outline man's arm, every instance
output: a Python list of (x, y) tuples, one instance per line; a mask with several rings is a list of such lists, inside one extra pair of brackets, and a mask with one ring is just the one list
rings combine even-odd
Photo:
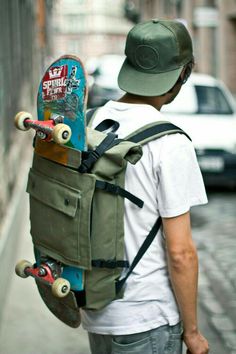
[(179, 216), (170, 218), (163, 218), (163, 226), (166, 239), (169, 272), (174, 292), (177, 300), (183, 323), (184, 331), (183, 339), (188, 349), (187, 353), (196, 354), (207, 354), (209, 351), (207, 340), (202, 336), (198, 329), (197, 318), (197, 297), (198, 275), (198, 260), (196, 248), (192, 239), (190, 217), (189, 212)]

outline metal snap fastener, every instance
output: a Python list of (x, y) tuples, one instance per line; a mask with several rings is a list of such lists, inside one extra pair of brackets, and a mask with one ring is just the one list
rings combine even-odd
[(70, 200), (69, 199), (65, 199), (64, 202), (65, 206), (68, 206), (70, 204)]

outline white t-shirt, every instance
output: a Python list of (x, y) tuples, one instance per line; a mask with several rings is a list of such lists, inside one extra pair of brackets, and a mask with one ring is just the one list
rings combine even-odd
[[(151, 141), (143, 146), (143, 155), (140, 161), (135, 165), (128, 164), (126, 172), (125, 189), (144, 201), (144, 207), (140, 209), (133, 205), (129, 200), (125, 200), (125, 241), (126, 257), (131, 264), (139, 249), (158, 217), (172, 217), (180, 215), (188, 211), (192, 206), (207, 203), (207, 199), (203, 182), (193, 146), (189, 139), (184, 134), (173, 134)], [(168, 273), (165, 248), (165, 240), (162, 230), (160, 230), (151, 245), (126, 282), (124, 297), (114, 301), (102, 310), (96, 311), (82, 311), (82, 326), (91, 333), (121, 335), (143, 332), (150, 330), (166, 324), (173, 325), (177, 324), (180, 320), (179, 312), (171, 286)], [(121, 139), (144, 125), (160, 120), (165, 120), (160, 112), (150, 105), (132, 104), (111, 101), (98, 110), (92, 125), (96, 126), (105, 119), (111, 119), (117, 121), (120, 125), (117, 133)]]

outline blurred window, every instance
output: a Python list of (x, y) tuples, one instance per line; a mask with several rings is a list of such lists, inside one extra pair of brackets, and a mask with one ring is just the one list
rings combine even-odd
[(232, 114), (233, 112), (224, 94), (220, 89), (219, 87), (215, 87), (207, 86), (196, 85), (195, 87), (198, 103), (198, 112), (196, 113), (203, 114)]
[(83, 15), (73, 14), (69, 14), (65, 16), (65, 20), (62, 24), (62, 31), (65, 33), (83, 33), (87, 30), (86, 24), (87, 26), (85, 18)]

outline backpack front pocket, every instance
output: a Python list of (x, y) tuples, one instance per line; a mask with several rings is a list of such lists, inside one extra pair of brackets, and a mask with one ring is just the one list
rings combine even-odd
[[(87, 269), (91, 268), (90, 222), (91, 205), (94, 191), (94, 181), (92, 176), (87, 176), (86, 181), (83, 175), (79, 177), (79, 183), (76, 177), (77, 172), (68, 169), (64, 170), (65, 167), (55, 165), (56, 171), (53, 175), (60, 178), (55, 179), (50, 173), (50, 169), (46, 169), (42, 172), (34, 169), (30, 170), (27, 187), (27, 191), (30, 195), (30, 210), (31, 232), (34, 245), (43, 253), (56, 259), (64, 263), (81, 267)], [(68, 177), (72, 174), (71, 183), (66, 184), (61, 182), (59, 172), (64, 173), (63, 178)]]

